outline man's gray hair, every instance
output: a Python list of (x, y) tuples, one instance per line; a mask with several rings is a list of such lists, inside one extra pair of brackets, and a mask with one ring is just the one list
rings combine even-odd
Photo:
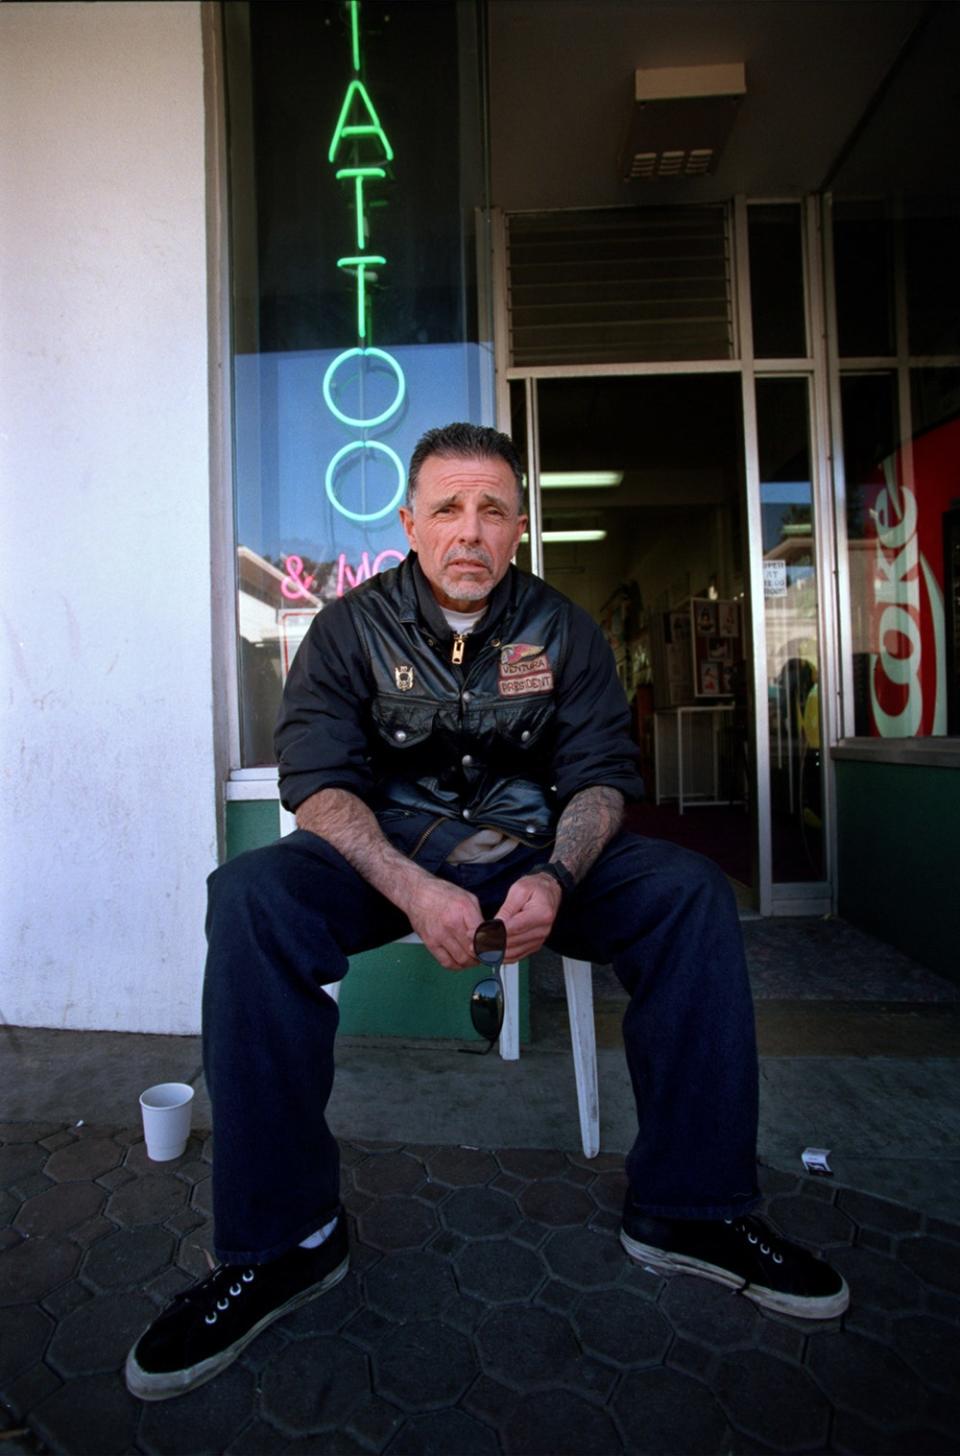
[(524, 510), (522, 469), (515, 446), (509, 436), (492, 428), (463, 422), (457, 422), (429, 430), (420, 438), (414, 449), (409, 466), (406, 503), (409, 509), (413, 510), (420, 469), (426, 459), (432, 456), (447, 458), (499, 458), (509, 466), (516, 482), (518, 515)]

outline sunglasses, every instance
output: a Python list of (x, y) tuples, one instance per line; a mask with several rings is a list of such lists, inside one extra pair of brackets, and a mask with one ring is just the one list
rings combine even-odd
[(474, 952), (479, 963), (488, 968), (491, 973), (476, 984), (471, 995), (470, 1010), (473, 1027), (487, 1042), (486, 1048), (464, 1048), (460, 1049), (482, 1055), (488, 1053), (501, 1034), (504, 1015), (504, 993), (500, 974), (506, 951), (507, 933), (505, 923), (497, 918), (480, 922), (474, 936)]

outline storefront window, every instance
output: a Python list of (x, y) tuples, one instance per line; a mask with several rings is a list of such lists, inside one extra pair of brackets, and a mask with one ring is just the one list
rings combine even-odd
[[(896, 300), (894, 340), (888, 367), (863, 370), (839, 360), (846, 490), (850, 636), (854, 692), (854, 732), (860, 736), (898, 738), (946, 735), (952, 685), (945, 601), (951, 591), (950, 522), (960, 476), (960, 360), (955, 353), (960, 323), (960, 299), (945, 261), (957, 228), (950, 208), (941, 210), (935, 227), (929, 203), (905, 218), (903, 204), (888, 216), (883, 255), (896, 261), (891, 279)], [(847, 335), (839, 328), (840, 351), (865, 342), (869, 331)], [(838, 321), (844, 319), (844, 271), (836, 275)], [(882, 316), (887, 317), (887, 301), (878, 292), (872, 296)]]
[(274, 0), (225, 5), (234, 358), (233, 363), (241, 744), (243, 766), (272, 762), (272, 730), (284, 675), (312, 617), (329, 601), (402, 558), (407, 548), (396, 514), (412, 447), (423, 430), (458, 418), (492, 423), (492, 355), (489, 325), (478, 316), (476, 217), (486, 206), (475, 4), (430, 0), (405, 5), (333, 0), (307, 5)]
[(756, 358), (782, 358), (803, 357), (807, 355), (801, 221), (800, 206), (795, 204), (756, 204), (748, 208), (751, 307), (753, 326), (753, 347)]

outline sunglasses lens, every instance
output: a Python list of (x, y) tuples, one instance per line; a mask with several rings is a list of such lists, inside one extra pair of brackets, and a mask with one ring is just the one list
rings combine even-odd
[(471, 1017), (474, 1028), (479, 1035), (492, 1042), (499, 1036), (502, 1027), (503, 1015), (503, 1003), (500, 985), (495, 979), (489, 978), (478, 982), (472, 993), (470, 1005)]
[(480, 922), (475, 932), (474, 941), (474, 949), (478, 959), (484, 959), (502, 956), (505, 950), (507, 937), (506, 927), (503, 921), (496, 919)]

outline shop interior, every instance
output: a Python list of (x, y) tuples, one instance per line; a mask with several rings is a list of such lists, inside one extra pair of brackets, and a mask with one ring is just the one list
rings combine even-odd
[[(636, 831), (682, 844), (714, 858), (728, 875), (744, 909), (752, 905), (755, 880), (754, 826), (747, 666), (749, 607), (744, 569), (743, 449), (739, 376), (718, 374), (619, 377), (593, 375), (537, 382), (545, 578), (591, 613), (611, 645), (629, 704), (648, 797), (628, 811), (628, 825)], [(525, 442), (525, 387), (513, 384), (513, 436)], [(522, 544), (518, 562), (529, 565), (529, 545)]]

